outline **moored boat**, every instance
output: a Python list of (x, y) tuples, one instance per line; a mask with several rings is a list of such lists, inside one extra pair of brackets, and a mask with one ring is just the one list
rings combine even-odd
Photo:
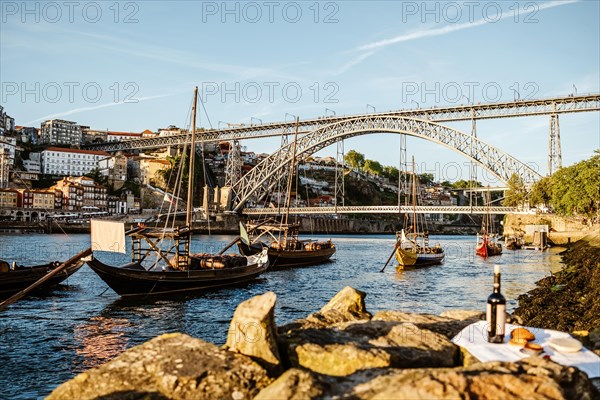
[[(238, 249), (240, 253), (247, 256), (256, 254), (266, 248), (269, 259), (269, 263), (271, 267), (284, 267), (307, 266), (321, 264), (330, 260), (336, 250), (335, 244), (330, 240), (325, 241), (305, 240), (299, 240), (299, 224), (278, 224), (274, 221), (271, 223), (248, 224), (248, 230), (252, 233), (248, 235), (243, 232), (245, 228), (241, 226), (242, 233), (241, 239), (238, 243)], [(267, 242), (261, 239), (266, 235), (270, 236)]]
[[(24, 266), (13, 263), (10, 265), (7, 261), (0, 260), (0, 299), (4, 299), (28, 287), (62, 265), (62, 263), (57, 261), (41, 265), (29, 266)], [(82, 267), (85, 261), (81, 260), (77, 260), (64, 268), (51, 278), (36, 288), (37, 292), (48, 290), (63, 282)]]
[(490, 256), (502, 255), (502, 248), (501, 244), (497, 243), (497, 236), (493, 231), (493, 221), (490, 215), (489, 209), (490, 205), (489, 187), (488, 186), (487, 199), (487, 211), (482, 221), (482, 228), (481, 233), (477, 235), (477, 243), (475, 252), (479, 256), (486, 258)]
[[(241, 284), (250, 281), (267, 270), (268, 264), (268, 257), (266, 249), (252, 256), (213, 254), (190, 254), (194, 177), (196, 107), (198, 91), (195, 87), (192, 114), (191, 144), (189, 153), (188, 192), (186, 208), (186, 224), (182, 227), (163, 228), (139, 226), (126, 233), (131, 239), (131, 262), (118, 266), (109, 265), (98, 259), (94, 252), (87, 262), (91, 269), (115, 291), (122, 296), (159, 294), (179, 292), (197, 291)], [(125, 253), (125, 234), (124, 224), (116, 222), (91, 220), (92, 251), (108, 251)]]
[(416, 205), (417, 207), (417, 178), (414, 169), (414, 156), (412, 162), (413, 166), (411, 182), (412, 184), (412, 206), (413, 204), (412, 223), (407, 234), (404, 228), (396, 234), (395, 255), (398, 264), (396, 269), (402, 269), (406, 267), (417, 267), (441, 264), (445, 256), (444, 251), (439, 244), (432, 247), (429, 244), (429, 236), (426, 230), (421, 229), (420, 224), (417, 220)]

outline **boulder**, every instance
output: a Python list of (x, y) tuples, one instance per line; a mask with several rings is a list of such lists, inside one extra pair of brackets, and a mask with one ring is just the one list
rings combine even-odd
[(464, 318), (458, 318), (439, 316), (428, 314), (415, 314), (396, 311), (383, 311), (375, 314), (372, 320), (392, 321), (412, 323), (422, 329), (426, 329), (443, 335), (450, 339), (457, 335), (464, 328), (479, 319), (479, 315), (461, 314), (453, 314)]
[(367, 294), (351, 287), (347, 286), (335, 295), (320, 311), (309, 316), (307, 320), (312, 323), (329, 325), (335, 323), (359, 320), (370, 319), (371, 315), (366, 309), (364, 299)]
[(457, 320), (485, 320), (485, 312), (478, 310), (462, 310), (448, 310), (441, 313), (440, 316)]
[[(281, 376), (268, 387), (262, 390), (256, 398), (260, 399), (303, 399), (334, 398), (373, 399), (463, 399), (467, 398), (480, 399), (583, 399), (589, 400), (597, 398), (598, 394), (585, 374), (575, 368), (562, 366), (541, 358), (533, 357), (516, 363), (496, 362), (482, 363), (471, 367), (411, 369), (381, 369), (361, 370), (349, 376), (338, 377), (316, 374), (308, 371), (290, 370)], [(299, 393), (308, 384), (314, 391)]]
[(56, 388), (49, 396), (48, 400), (91, 399), (201, 399), (237, 399), (250, 398), (272, 382), (265, 369), (248, 357), (224, 350), (213, 344), (178, 333), (163, 335), (128, 350), (108, 363), (80, 374)]
[(231, 351), (243, 354), (250, 357), (267, 369), (271, 373), (276, 375), (281, 372), (281, 363), (277, 345), (276, 327), (274, 317), (274, 311), (276, 300), (276, 296), (273, 292), (269, 292), (262, 295), (254, 297), (239, 304), (235, 311), (231, 322), (225, 347)]
[(447, 337), (429, 330), (419, 328), (416, 324), (391, 321), (371, 321), (367, 320), (335, 324), (330, 327), (315, 328), (306, 326), (280, 333), (281, 342), (292, 367), (306, 368), (318, 373), (336, 376), (348, 375), (363, 369), (391, 367), (400, 368), (439, 367), (450, 367), (456, 365), (458, 358), (458, 349)]
[(318, 376), (308, 371), (300, 369), (292, 368), (283, 373), (278, 379), (269, 386), (261, 391), (253, 400), (271, 400), (278, 399), (301, 400), (318, 399), (323, 398), (325, 392), (330, 389), (324, 380), (319, 380)]

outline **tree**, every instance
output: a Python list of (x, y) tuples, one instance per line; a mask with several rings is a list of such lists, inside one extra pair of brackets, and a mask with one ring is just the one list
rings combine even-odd
[(598, 212), (600, 204), (600, 154), (596, 150), (596, 155), (587, 160), (582, 161), (569, 167), (562, 168), (552, 175), (551, 179), (552, 185), (552, 190), (551, 205), (556, 212), (562, 215), (580, 215), (593, 216)]
[(365, 159), (364, 154), (358, 152), (354, 150), (350, 150), (344, 157), (344, 161), (353, 168), (359, 170), (363, 168), (365, 161)]
[(508, 188), (504, 201), (504, 205), (510, 207), (514, 207), (523, 206), (527, 198), (527, 191), (524, 183), (521, 177), (514, 172), (507, 182)]
[(382, 174), (383, 170), (383, 168), (381, 164), (377, 161), (367, 159), (367, 160), (364, 161), (363, 170), (368, 173), (378, 176)]
[(424, 185), (428, 185), (431, 183), (433, 183), (435, 178), (433, 174), (431, 173), (424, 173), (419, 175), (419, 181)]
[(454, 181), (453, 187), (459, 189), (465, 189), (470, 188), (483, 187), (482, 186), (481, 182), (477, 181), (469, 180), (460, 180), (455, 182)]
[(544, 177), (539, 181), (534, 184), (529, 194), (529, 201), (532, 206), (542, 205), (546, 207), (550, 205), (552, 197), (552, 177)]
[(399, 178), (399, 169), (395, 167), (391, 166), (384, 166), (382, 176), (386, 177), (392, 181), (393, 181), (397, 182)]

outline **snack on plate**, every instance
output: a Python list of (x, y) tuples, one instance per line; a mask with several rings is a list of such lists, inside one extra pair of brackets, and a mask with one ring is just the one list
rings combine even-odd
[(508, 343), (512, 345), (519, 346), (523, 347), (528, 344), (528, 341), (526, 339), (514, 337), (510, 339)]
[(557, 338), (549, 340), (548, 345), (554, 349), (559, 352), (566, 353), (574, 353), (580, 351), (583, 347), (581, 342), (573, 338)]
[(543, 348), (541, 345), (534, 343), (529, 342), (521, 349), (521, 353), (522, 352), (529, 355), (538, 355), (542, 353), (543, 352)]
[(535, 335), (532, 332), (525, 328), (516, 328), (511, 331), (511, 338), (519, 340), (523, 339), (526, 341), (530, 341), (535, 339)]

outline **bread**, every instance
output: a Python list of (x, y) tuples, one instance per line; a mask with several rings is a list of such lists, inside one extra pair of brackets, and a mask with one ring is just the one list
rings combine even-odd
[(526, 339), (513, 337), (513, 338), (510, 339), (508, 343), (512, 345), (524, 347), (528, 342)]
[(540, 345), (535, 343), (532, 343), (528, 342), (521, 350), (523, 353), (531, 355), (538, 355), (542, 353), (543, 349), (544, 348)]
[(511, 331), (511, 338), (519, 340), (523, 339), (526, 341), (530, 341), (535, 340), (535, 336), (532, 332), (525, 328), (517, 328)]

